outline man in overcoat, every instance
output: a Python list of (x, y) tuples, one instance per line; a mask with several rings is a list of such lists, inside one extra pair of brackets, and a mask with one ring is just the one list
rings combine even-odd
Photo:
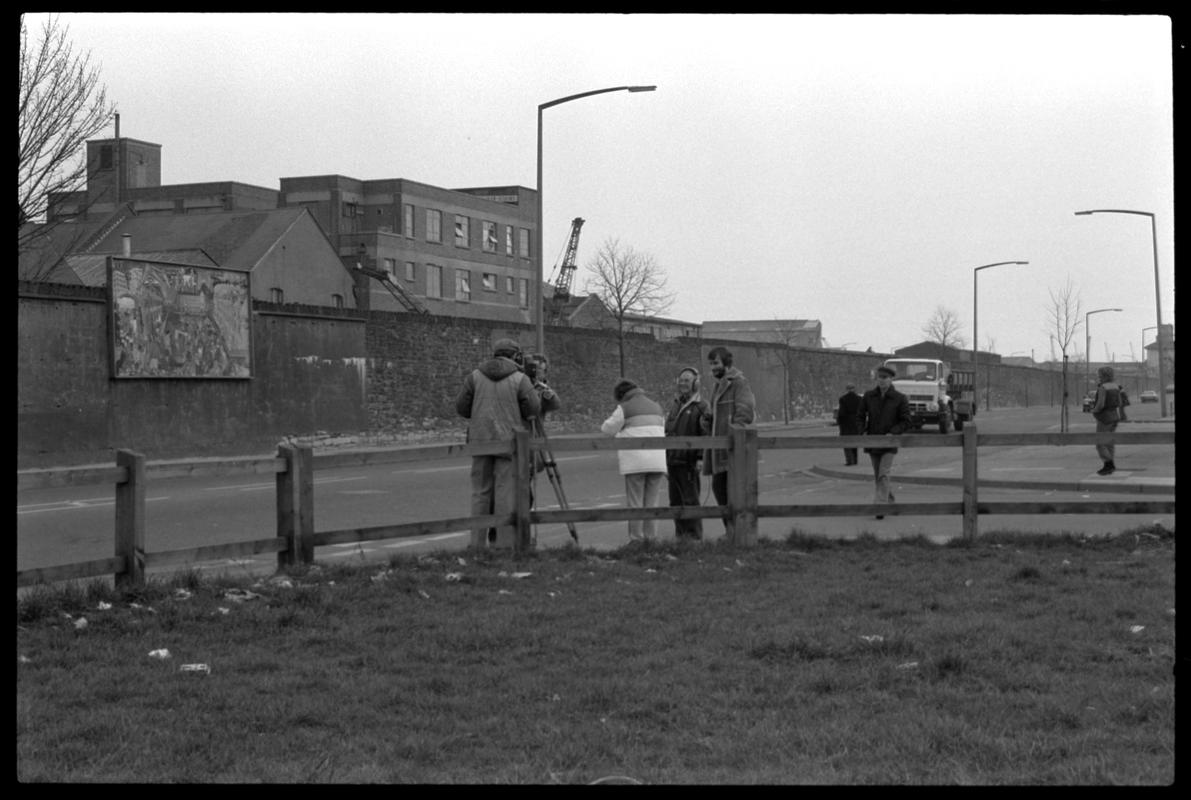
[[(731, 425), (742, 426), (753, 424), (755, 417), (755, 396), (745, 376), (734, 366), (732, 353), (726, 347), (718, 346), (711, 349), (708, 354), (708, 364), (712, 375), (716, 379), (709, 404), (711, 416), (711, 436), (729, 436)], [(728, 505), (728, 480), (729, 458), (727, 449), (705, 450), (703, 473), (712, 477), (712, 490), (718, 505)], [(735, 531), (731, 519), (725, 519), (725, 532), (730, 538)]]
[[(836, 417), (840, 435), (842, 436), (859, 435), (861, 431), (859, 424), (858, 417), (862, 399), (855, 389), (855, 384), (847, 383), (845, 392), (839, 399)], [(846, 467), (858, 464), (858, 448), (844, 448), (845, 462)]]
[[(699, 391), (699, 373), (692, 367), (685, 367), (677, 378), (677, 393), (668, 409), (665, 421), (665, 435), (673, 437), (696, 437), (709, 435), (711, 425), (711, 416), (709, 406), (702, 398)], [(667, 449), (666, 454), (670, 507), (701, 506), (700, 464), (704, 451), (692, 449)], [(702, 519), (675, 520), (676, 538), (698, 540), (702, 538)]]
[[(864, 394), (858, 414), (858, 420), (862, 434), (872, 436), (891, 436), (903, 434), (911, 425), (908, 398), (893, 387), (892, 381), (896, 374), (891, 366), (883, 365), (876, 369), (877, 386)], [(865, 447), (865, 452), (869, 454), (873, 467), (875, 482), (874, 504), (892, 504), (895, 499), (890, 489), (890, 474), (897, 447)], [(884, 515), (878, 514), (875, 519), (883, 519)]]

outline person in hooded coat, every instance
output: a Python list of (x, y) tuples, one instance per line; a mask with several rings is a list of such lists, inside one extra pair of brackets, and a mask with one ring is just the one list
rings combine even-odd
[[(492, 442), (511, 442), (516, 432), (532, 430), (532, 420), (540, 414), (540, 398), (530, 378), (525, 375), (520, 364), (521, 350), (516, 341), (502, 338), (495, 343), (492, 358), (486, 361), (466, 377), (455, 404), (457, 413), (469, 420), (466, 439), (469, 444)], [(511, 513), (516, 507), (516, 485), (513, 460), (511, 454), (473, 456), (471, 472), (471, 515)], [(481, 528), (473, 530), (472, 546), (501, 543), (511, 544), (515, 534), (515, 526), (502, 526), (498, 528)]]

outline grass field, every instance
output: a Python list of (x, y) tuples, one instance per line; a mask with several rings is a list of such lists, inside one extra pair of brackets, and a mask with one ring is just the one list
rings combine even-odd
[(386, 566), (318, 566), (271, 579), (182, 573), (127, 595), (100, 583), (33, 590), (17, 598), (17, 776), (23, 782), (205, 782), (579, 784), (598, 781), (655, 784), (993, 784), (1170, 785), (1174, 780), (1175, 559), (1173, 531), (1148, 526), (1107, 539), (989, 533), (974, 544), (822, 540), (798, 534), (743, 550), (720, 544), (632, 546), (613, 553), (550, 549), (522, 557), (473, 551), (394, 560)]

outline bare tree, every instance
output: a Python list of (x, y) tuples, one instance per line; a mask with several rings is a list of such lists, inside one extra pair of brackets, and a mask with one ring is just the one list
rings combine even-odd
[(626, 373), (625, 350), (626, 316), (655, 316), (665, 313), (673, 303), (674, 297), (666, 288), (666, 275), (651, 254), (636, 251), (630, 246), (622, 247), (616, 238), (608, 238), (599, 248), (586, 267), (590, 274), (586, 281), (585, 291), (597, 295), (613, 318), (618, 335), (620, 374)]
[(1067, 382), (1069, 350), (1077, 332), (1084, 322), (1080, 319), (1081, 307), (1081, 300), (1068, 275), (1065, 285), (1058, 290), (1050, 289), (1050, 304), (1047, 308), (1048, 333), (1058, 345), (1063, 357), (1063, 394), (1061, 408), (1061, 432), (1068, 432), (1068, 393)]
[(67, 36), (68, 28), (59, 24), (57, 16), (51, 17), (43, 24), (40, 38), (30, 37), (23, 14), (20, 22), (19, 108), (18, 121), (19, 143), (18, 178), (19, 211), (18, 250), (25, 251), (33, 240), (46, 233), (55, 223), (47, 220), (45, 225), (30, 225), (45, 220), (50, 194), (75, 192), (85, 187), (86, 177), (85, 143), (108, 124), (115, 108), (107, 103), (105, 87), (100, 83), (98, 69), (91, 64), (89, 53), (76, 54)]
[(791, 348), (801, 342), (803, 331), (802, 327), (794, 324), (788, 320), (782, 320), (775, 318), (772, 334), (774, 341), (782, 346), (779, 352), (779, 359), (783, 368), (783, 423), (787, 425), (790, 421), (790, 405), (789, 382), (795, 358), (795, 353)]
[(936, 307), (933, 315), (921, 330), (928, 340), (942, 346), (962, 350), (965, 346), (965, 340), (960, 334), (961, 326), (959, 318), (955, 312), (940, 305)]

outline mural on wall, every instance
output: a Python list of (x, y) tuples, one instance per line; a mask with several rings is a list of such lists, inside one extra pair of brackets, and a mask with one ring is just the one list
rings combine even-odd
[(112, 370), (115, 378), (251, 378), (250, 349), (250, 294), (248, 273), (223, 269), (122, 258), (108, 258), (108, 269)]

